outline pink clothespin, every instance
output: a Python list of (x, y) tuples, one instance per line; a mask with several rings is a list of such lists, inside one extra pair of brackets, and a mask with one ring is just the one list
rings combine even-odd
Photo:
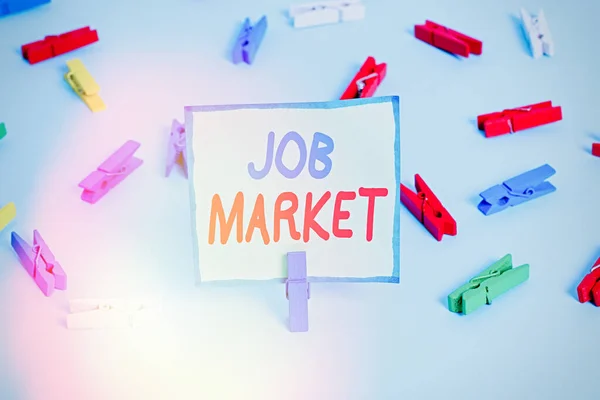
[(92, 172), (83, 180), (79, 183), (79, 187), (84, 189), (80, 199), (89, 203), (94, 204), (110, 191), (113, 188), (122, 181), (143, 163), (144, 161), (133, 156), (136, 150), (140, 147), (140, 143), (129, 140), (99, 166), (97, 170)]
[(168, 178), (174, 165), (178, 163), (182, 166), (186, 179), (188, 175), (186, 145), (186, 134), (184, 125), (180, 123), (174, 118), (172, 124), (168, 149), (168, 156), (166, 168), (166, 176)]
[(33, 279), (45, 296), (51, 296), (55, 289), (65, 290), (67, 286), (67, 277), (61, 266), (57, 261), (37, 230), (33, 230), (33, 248), (16, 233), (12, 231), (11, 240), (11, 245), (18, 256), (22, 265)]

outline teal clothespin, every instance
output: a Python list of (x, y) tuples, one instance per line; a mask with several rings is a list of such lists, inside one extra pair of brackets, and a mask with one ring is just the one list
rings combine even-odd
[(0, 123), (0, 140), (4, 138), (6, 136), (7, 132), (5, 125), (5, 123)]
[(500, 296), (515, 287), (528, 280), (529, 276), (529, 264), (525, 264), (515, 268), (512, 265), (512, 255), (508, 254), (473, 278), (466, 284), (457, 289), (448, 296), (448, 308), (452, 312), (467, 314), (471, 313), (486, 304), (492, 304), (492, 300)]

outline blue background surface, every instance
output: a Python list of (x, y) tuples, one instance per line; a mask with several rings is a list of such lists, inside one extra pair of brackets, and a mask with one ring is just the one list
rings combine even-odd
[[(365, 21), (301, 30), (293, 29), (284, 15), (289, 3), (277, 0), (235, 1), (93, 1), (55, 0), (48, 6), (0, 19), (0, 121), (6, 122), (9, 134), (0, 143), (0, 204), (15, 201), (19, 216), (0, 236), (0, 398), (5, 399), (401, 399), (556, 399), (596, 397), (600, 309), (576, 300), (575, 288), (600, 252), (596, 236), (599, 160), (589, 155), (592, 141), (600, 141), (597, 24), (600, 3), (593, 1), (474, 0), (405, 2), (368, 0)], [(171, 118), (183, 119), (183, 106), (337, 100), (368, 55), (388, 64), (388, 73), (376, 95), (400, 95), (401, 112), (402, 182), (413, 187), (413, 175), (419, 172), (458, 222), (458, 235), (438, 243), (403, 207), (401, 217), (401, 284), (314, 284), (309, 305), (310, 331), (304, 335), (287, 332), (287, 305), (282, 284), (194, 286), (187, 182), (176, 169), (168, 180), (163, 177)], [(68, 331), (64, 325), (68, 298), (120, 297), (150, 294), (163, 297), (162, 325), (136, 330)], [(471, 316), (460, 316), (447, 311), (446, 295), (508, 252), (516, 265), (531, 264), (530, 280)], [(559, 189), (555, 193), (492, 216), (483, 216), (476, 208), (480, 191), (547, 162), (558, 171), (550, 180)], [(38, 228), (69, 276), (69, 289), (45, 299), (19, 264), (8, 240), (13, 229), (29, 241)], [(474, 126), (476, 115), (548, 100), (564, 107), (561, 123), (487, 140)], [(81, 201), (78, 182), (129, 138), (143, 143), (137, 154), (145, 164), (93, 207)], [(98, 30), (101, 42), (32, 67), (20, 58), (20, 45), (88, 25)], [(483, 56), (458, 59), (413, 38), (412, 28), (427, 18), (484, 41)], [(517, 17), (521, 5), (534, 14), (543, 6), (557, 48), (555, 57), (532, 60)], [(63, 80), (66, 59), (80, 58), (100, 86), (107, 110), (93, 115)], [(266, 13), (269, 28), (253, 66), (230, 64), (230, 50), (244, 17), (256, 20)]]

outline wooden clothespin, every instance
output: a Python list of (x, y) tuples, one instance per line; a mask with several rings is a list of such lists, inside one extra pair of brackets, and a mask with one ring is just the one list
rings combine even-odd
[(477, 118), (478, 129), (484, 131), (487, 138), (512, 133), (555, 122), (562, 120), (562, 110), (560, 106), (552, 106), (551, 100), (539, 103), (487, 114), (479, 115)]
[(401, 202), (438, 241), (442, 240), (444, 234), (454, 236), (457, 234), (457, 225), (454, 219), (423, 180), (418, 173), (415, 176), (415, 187), (418, 193), (415, 193), (403, 184), (401, 184), (400, 191), (400, 198)]
[(386, 63), (377, 64), (373, 57), (369, 56), (363, 64), (340, 98), (340, 100), (345, 100), (359, 98), (368, 98), (373, 96), (386, 75), (387, 65)]
[(555, 51), (552, 36), (546, 21), (544, 12), (540, 9), (537, 16), (531, 15), (522, 7), (520, 11), (524, 28), (532, 53), (533, 58), (537, 59), (544, 55), (549, 56), (553, 56)]
[(590, 271), (583, 279), (580, 283), (577, 288), (578, 299), (580, 303), (585, 303), (591, 301), (596, 306), (600, 307), (600, 257), (594, 263)]
[(89, 203), (94, 204), (103, 197), (113, 188), (121, 182), (135, 170), (143, 164), (143, 160), (133, 157), (136, 150), (140, 147), (140, 143), (129, 140), (115, 152), (94, 171), (79, 183), (79, 187), (83, 188), (81, 199)]
[(186, 144), (186, 133), (184, 125), (179, 123), (175, 118), (172, 123), (168, 148), (168, 155), (166, 167), (166, 177), (169, 177), (173, 167), (176, 163), (182, 166), (185, 177), (188, 178), (188, 170)]
[(266, 16), (264, 16), (252, 27), (249, 17), (245, 20), (242, 27), (233, 50), (233, 63), (238, 64), (244, 62), (250, 65), (253, 63), (256, 53), (261, 44), (266, 32), (267, 26), (267, 20)]
[(544, 181), (556, 173), (556, 172), (550, 165), (546, 164), (505, 181), (501, 185), (496, 185), (480, 193), (481, 201), (478, 205), (478, 209), (485, 215), (490, 215), (504, 210), (510, 207), (516, 206), (554, 192), (556, 189), (550, 182)]
[(451, 312), (467, 314), (471, 313), (486, 304), (492, 304), (492, 301), (513, 288), (528, 280), (529, 276), (529, 265), (525, 264), (513, 269), (511, 254), (508, 254), (473, 278), (466, 284), (460, 287), (448, 296), (448, 307)]
[(287, 257), (288, 277), (286, 281), (286, 297), (289, 301), (289, 326), (291, 332), (308, 332), (308, 301), (310, 298), (310, 284), (307, 280), (306, 252), (288, 252)]
[(477, 55), (482, 55), (482, 42), (478, 40), (466, 35), (448, 28), (444, 26), (428, 20), (423, 25), (415, 25), (414, 30), (414, 36), (418, 39), (447, 52), (465, 57), (469, 57), (470, 54)]
[(67, 82), (76, 93), (84, 102), (93, 113), (107, 109), (103, 101), (99, 95), (100, 88), (83, 64), (79, 59), (67, 60), (67, 66), (70, 70), (65, 75), (65, 79)]
[(361, 20), (365, 18), (365, 7), (360, 0), (334, 0), (332, 1), (326, 1), (290, 6), (289, 15), (292, 19), (294, 28), (301, 28)]
[(67, 276), (55, 257), (46, 244), (37, 230), (33, 230), (33, 235), (34, 239), (33, 243), (33, 247), (23, 240), (16, 232), (12, 232), (11, 241), (11, 245), (16, 253), (22, 265), (29, 274), (45, 296), (51, 296), (55, 289), (64, 291), (67, 287)]

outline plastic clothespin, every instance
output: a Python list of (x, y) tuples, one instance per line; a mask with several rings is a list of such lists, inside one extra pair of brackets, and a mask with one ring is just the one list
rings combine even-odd
[(373, 57), (369, 56), (363, 64), (347, 88), (341, 96), (340, 100), (345, 100), (359, 98), (368, 98), (373, 96), (386, 75), (387, 65), (386, 63), (377, 64)]
[(470, 54), (477, 55), (482, 55), (482, 42), (476, 39), (426, 19), (425, 24), (419, 25), (415, 25), (414, 30), (414, 36), (418, 39), (447, 52), (465, 57), (469, 57)]
[(293, 21), (294, 28), (301, 28), (361, 20), (365, 18), (365, 7), (360, 0), (338, 0), (336, 1), (326, 1), (290, 6), (289, 14)]
[(513, 269), (511, 254), (508, 254), (473, 278), (466, 284), (457, 289), (448, 296), (448, 307), (451, 312), (469, 314), (486, 304), (492, 304), (492, 301), (517, 286), (529, 279), (529, 265), (525, 264)]
[(580, 303), (585, 303), (589, 301), (592, 301), (594, 305), (600, 307), (600, 257), (594, 263), (590, 271), (583, 279), (577, 288), (578, 299)]
[[(600, 157), (600, 143), (593, 143), (592, 146), (592, 152), (591, 150), (592, 155), (597, 156), (595, 157)], [(1, 137), (1, 132), (0, 134), (0, 139)]]
[(0, 231), (2, 231), (16, 216), (16, 208), (15, 203), (11, 202), (0, 208)]
[(46, 244), (37, 230), (33, 230), (33, 248), (16, 233), (12, 231), (11, 244), (19, 259), (22, 265), (32, 278), (45, 296), (51, 296), (55, 289), (64, 290), (67, 288), (67, 276), (55, 257)]
[(415, 176), (415, 186), (417, 193), (415, 193), (403, 184), (401, 184), (400, 191), (400, 198), (401, 202), (438, 241), (442, 240), (444, 234), (454, 236), (457, 234), (457, 225), (454, 219), (423, 180), (418, 173)]
[(83, 64), (79, 59), (74, 59), (66, 62), (66, 63), (70, 71), (65, 74), (65, 78), (67, 82), (76, 93), (84, 102), (92, 112), (98, 112), (106, 109), (106, 106), (99, 95), (100, 88)]
[(554, 44), (543, 10), (540, 9), (537, 16), (531, 15), (522, 7), (520, 11), (525, 33), (529, 42), (533, 58), (538, 59), (543, 55), (550, 56), (554, 56)]
[(96, 42), (99, 40), (98, 35), (96, 30), (91, 30), (88, 26), (58, 35), (47, 36), (42, 40), (23, 45), (21, 48), (23, 58), (27, 60), (30, 64), (35, 64), (66, 53), (78, 49)]
[(287, 257), (288, 277), (286, 281), (286, 297), (289, 301), (289, 326), (291, 332), (308, 332), (308, 301), (310, 298), (310, 284), (307, 280), (306, 252), (288, 252)]
[(540, 103), (523, 106), (518, 108), (503, 110), (504, 111), (480, 115), (477, 118), (478, 129), (484, 131), (487, 138), (512, 133), (555, 122), (562, 120), (562, 110), (560, 106), (552, 106), (552, 101), (546, 101)]
[(243, 26), (239, 34), (233, 50), (233, 63), (238, 64), (243, 61), (249, 65), (253, 63), (256, 53), (261, 44), (266, 32), (267, 26), (267, 17), (263, 16), (254, 26), (251, 25), (249, 17), (244, 21)]
[(51, 0), (0, 0), (0, 17), (6, 15), (13, 14), (31, 9), (41, 5), (46, 4), (51, 2)]
[(173, 167), (176, 163), (182, 166), (186, 179), (188, 176), (187, 155), (186, 148), (186, 137), (185, 126), (174, 119), (172, 123), (168, 148), (168, 155), (166, 167), (166, 177), (169, 177)]
[(0, 140), (4, 138), (7, 134), (7, 130), (5, 124), (6, 123), (0, 123)]
[(550, 182), (544, 181), (556, 173), (556, 172), (548, 163), (505, 181), (500, 185), (496, 185), (480, 193), (481, 201), (478, 205), (478, 209), (485, 215), (490, 215), (535, 199), (556, 191), (556, 188)]
[(71, 315), (68, 313), (66, 323), (68, 329), (94, 329), (135, 327), (156, 318), (161, 306), (149, 301), (139, 300), (133, 301), (118, 299), (75, 299), (69, 301)]
[(134, 157), (134, 154), (140, 146), (140, 143), (129, 140), (115, 152), (95, 170), (79, 183), (79, 187), (84, 189), (80, 199), (89, 203), (94, 204), (99, 200), (140, 166), (143, 164), (143, 160)]

